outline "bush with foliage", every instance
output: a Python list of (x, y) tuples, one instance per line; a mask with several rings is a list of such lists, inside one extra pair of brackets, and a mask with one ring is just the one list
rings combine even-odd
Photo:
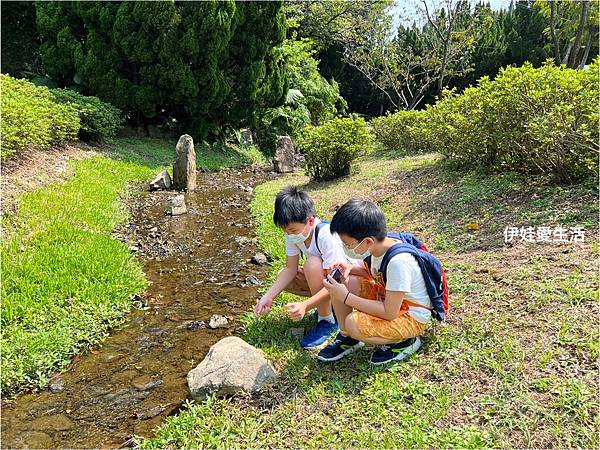
[(1, 157), (5, 158), (29, 147), (45, 148), (54, 145), (58, 145), (75, 138), (80, 127), (80, 120), (76, 109), (71, 104), (60, 104), (56, 103), (53, 95), (47, 87), (39, 87), (24, 79), (16, 79), (4, 74), (0, 74), (1, 102), (1, 109), (2, 119), (0, 123), (1, 145)]
[(371, 125), (378, 140), (388, 150), (413, 152), (430, 150), (439, 152), (459, 166), (479, 166), (491, 172), (509, 170), (524, 173), (550, 174), (559, 182), (572, 182), (586, 176), (598, 174), (598, 101), (599, 87), (598, 58), (585, 70), (576, 70), (548, 63), (537, 69), (528, 63), (519, 68), (511, 67), (503, 68), (494, 80), (482, 76), (476, 87), (467, 88), (462, 94), (446, 90), (443, 100), (423, 111), (402, 111), (372, 120)]
[(281, 1), (257, 2), (238, 2), (227, 0), (216, 2), (36, 2), (37, 29), (41, 37), (40, 54), (46, 72), (62, 87), (69, 87), (75, 82), (85, 87), (83, 93), (97, 96), (122, 110), (131, 120), (140, 124), (159, 124), (172, 117), (198, 142), (210, 134), (218, 135), (230, 129), (257, 125), (257, 110), (282, 105), (287, 89), (284, 62), (274, 50), (285, 39), (286, 23)]
[(428, 150), (427, 134), (425, 134), (427, 111), (403, 110), (393, 114), (389, 114), (372, 119), (369, 123), (373, 131), (376, 140), (382, 144), (385, 150), (403, 153), (415, 153)]
[(305, 166), (307, 174), (314, 180), (319, 181), (331, 180), (349, 174), (354, 160), (363, 155), (370, 153), (373, 148), (373, 136), (364, 119), (357, 116), (343, 118), (339, 117), (327, 121), (319, 126), (306, 128), (300, 140), (299, 145), (305, 156)]
[(314, 58), (314, 44), (308, 40), (286, 40), (280, 49), (286, 64), (289, 88), (284, 105), (274, 108), (269, 108), (262, 111), (258, 125), (254, 130), (261, 147), (265, 153), (271, 153), (275, 147), (278, 136), (283, 135), (288, 135), (295, 139), (307, 125), (318, 125), (325, 119), (334, 117), (336, 113), (345, 111), (346, 103), (339, 93), (339, 87), (335, 80), (328, 81), (319, 73), (318, 62)]
[(557, 182), (570, 182), (598, 171), (598, 87), (599, 79), (597, 58), (588, 70), (576, 70), (548, 63), (537, 69), (528, 63), (519, 68), (509, 67), (502, 70), (494, 80), (484, 77), (479, 80), (477, 87), (467, 88), (462, 95), (450, 94), (443, 100), (428, 110), (427, 137), (433, 148), (462, 166), (480, 165), (491, 171), (513, 170), (518, 172), (551, 174)]
[(58, 103), (72, 105), (78, 112), (81, 124), (79, 132), (79, 137), (84, 140), (102, 140), (114, 136), (122, 125), (121, 112), (118, 108), (93, 96), (84, 96), (70, 89), (53, 89), (51, 92)]

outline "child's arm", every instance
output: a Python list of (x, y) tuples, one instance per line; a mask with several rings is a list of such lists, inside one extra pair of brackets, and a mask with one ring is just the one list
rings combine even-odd
[(384, 302), (376, 301), (363, 298), (355, 294), (349, 292), (347, 287), (343, 283), (338, 283), (329, 276), (324, 281), (324, 286), (327, 289), (333, 300), (343, 302), (348, 306), (368, 314), (379, 317), (386, 320), (392, 320), (397, 317), (405, 295), (404, 291), (386, 291), (386, 297)]
[(345, 261), (340, 261), (332, 264), (332, 269), (337, 267), (342, 271), (344, 280), (347, 280), (350, 275), (354, 275), (359, 277), (368, 278), (368, 274), (364, 266), (359, 266), (349, 263)]
[(404, 300), (405, 292), (393, 291), (386, 291), (385, 299), (383, 302), (366, 299), (354, 294), (350, 293), (346, 301), (346, 305), (363, 312), (387, 320), (393, 320), (398, 317), (403, 300)]
[(255, 315), (260, 315), (270, 311), (274, 298), (282, 292), (291, 282), (297, 274), (299, 261), (299, 255), (292, 256), (286, 256), (286, 266), (278, 275), (272, 286), (268, 290), (262, 297), (257, 304), (255, 310)]

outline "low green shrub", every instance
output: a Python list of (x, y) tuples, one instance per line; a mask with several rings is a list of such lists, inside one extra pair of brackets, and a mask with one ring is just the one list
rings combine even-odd
[(117, 108), (110, 104), (102, 101), (96, 97), (92, 96), (84, 96), (72, 90), (66, 89), (52, 89), (51, 92), (58, 103), (63, 104), (68, 104), (74, 107), (78, 112), (81, 124), (79, 132), (79, 137), (83, 140), (90, 140), (101, 141), (114, 136), (121, 126), (122, 122), (121, 111)]
[(1, 102), (1, 111), (0, 132), (1, 136), (0, 153), (3, 159), (29, 147), (37, 147), (44, 148), (53, 145), (58, 145), (75, 138), (80, 127), (80, 120), (76, 109), (71, 104), (59, 104), (54, 101), (54, 97), (48, 88), (43, 86), (36, 86), (25, 79), (16, 79), (4, 74), (0, 74)]
[(468, 88), (461, 94), (445, 91), (443, 100), (423, 111), (404, 111), (372, 120), (371, 125), (378, 140), (386, 149), (405, 152), (434, 151), (441, 153), (458, 166), (469, 167), (479, 166), (490, 172), (514, 171), (527, 174), (549, 174), (558, 182), (573, 182), (581, 178), (598, 175), (598, 122), (599, 118), (598, 105), (599, 86), (598, 59), (587, 70), (577, 70), (555, 65), (550, 62), (537, 69), (528, 63), (519, 68), (509, 67), (502, 69), (494, 80), (484, 77), (479, 80), (477, 86)]
[(298, 145), (305, 155), (305, 166), (307, 174), (314, 180), (321, 181), (334, 179), (349, 174), (351, 169), (352, 163), (355, 159), (372, 151), (373, 147), (373, 136), (364, 119), (356, 116), (343, 118), (339, 117), (327, 121), (318, 127), (306, 127)]
[(587, 70), (575, 70), (549, 63), (537, 69), (527, 63), (519, 68), (508, 67), (502, 70), (494, 80), (484, 77), (480, 79), (477, 87), (467, 88), (462, 95), (451, 94), (431, 109), (429, 134), (435, 149), (461, 165), (481, 165), (493, 171), (512, 170), (524, 173), (551, 174), (558, 182), (569, 182), (598, 172), (598, 60)]
[(395, 113), (375, 118), (369, 123), (373, 131), (376, 140), (382, 144), (385, 150), (403, 153), (416, 153), (423, 152), (428, 150), (428, 146), (425, 120), (426, 122), (427, 111), (403, 110)]

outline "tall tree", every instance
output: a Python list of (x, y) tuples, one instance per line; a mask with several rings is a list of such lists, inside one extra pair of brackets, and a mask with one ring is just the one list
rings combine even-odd
[(591, 61), (594, 56), (598, 54), (599, 27), (600, 23), (599, 2), (595, 0), (576, 1), (572, 0), (535, 0), (535, 6), (545, 20), (546, 27), (543, 31), (551, 40), (554, 59), (557, 64), (564, 64), (572, 68), (580, 68)]
[(393, 19), (388, 15), (375, 23), (368, 32), (347, 46), (345, 50), (345, 59), (355, 67), (379, 89), (383, 92), (396, 109), (413, 109), (419, 105), (430, 90), (431, 86), (435, 86), (438, 95), (445, 81), (462, 76), (470, 71), (470, 56), (478, 31), (478, 23), (471, 14), (468, 2), (464, 0), (445, 0), (444, 7), (437, 6), (433, 7), (425, 2), (422, 3), (423, 24), (410, 27), (401, 26), (395, 36), (392, 30)]
[(66, 86), (76, 81), (83, 86), (84, 93), (93, 94), (120, 107), (136, 122), (150, 123), (169, 116), (184, 124), (196, 138), (204, 138), (211, 132), (220, 132), (229, 127), (250, 126), (257, 122), (256, 109), (283, 103), (287, 88), (282, 58), (278, 56), (275, 49), (284, 40), (286, 25), (281, 2), (236, 2), (230, 0), (219, 2), (40, 2), (36, 4), (38, 28), (43, 38), (41, 52), (44, 66), (50, 75)]

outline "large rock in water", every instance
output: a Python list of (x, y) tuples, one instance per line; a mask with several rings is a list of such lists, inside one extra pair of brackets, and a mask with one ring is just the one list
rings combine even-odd
[(186, 135), (182, 135), (177, 143), (175, 151), (175, 157), (173, 167), (173, 186), (175, 190), (185, 190), (190, 191), (196, 189), (196, 158), (192, 136)]
[(293, 142), (289, 136), (280, 136), (275, 153), (275, 157), (273, 159), (274, 170), (279, 173), (293, 172), (295, 162), (295, 150)]
[(211, 347), (204, 360), (195, 368), (190, 371), (187, 376), (188, 386), (194, 399), (202, 402), (209, 394), (224, 395), (229, 395), (242, 392), (253, 393), (276, 380), (277, 376), (270, 363), (266, 360), (261, 351), (255, 348), (238, 337), (233, 336), (222, 339)]

